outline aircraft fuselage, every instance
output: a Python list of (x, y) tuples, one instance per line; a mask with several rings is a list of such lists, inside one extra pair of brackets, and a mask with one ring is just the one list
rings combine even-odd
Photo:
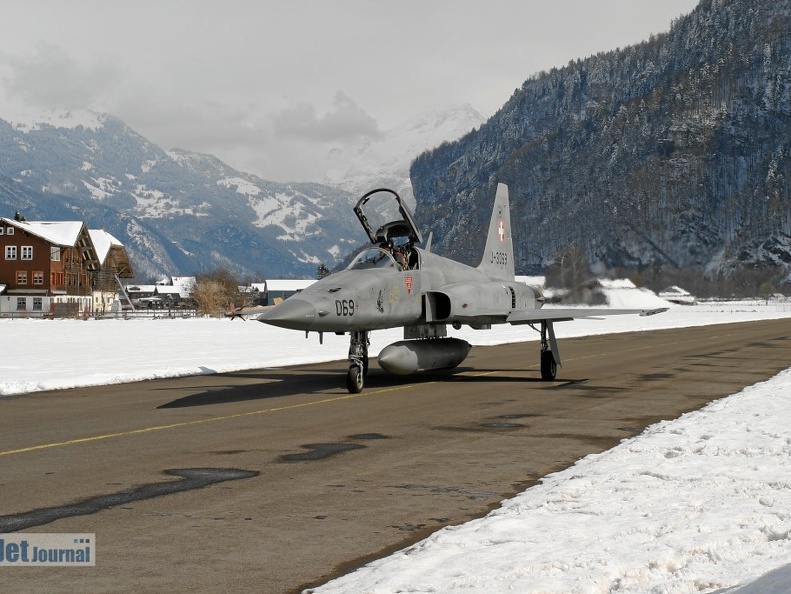
[(503, 323), (512, 310), (540, 308), (542, 303), (537, 291), (522, 283), (511, 281), (494, 281), (477, 269), (414, 247), (415, 269), (400, 270), (389, 261), (384, 268), (348, 269), (326, 277), (285, 301), (266, 316), (267, 323), (287, 328), (307, 331), (328, 332), (366, 331), (423, 324), (465, 324), (477, 327)]

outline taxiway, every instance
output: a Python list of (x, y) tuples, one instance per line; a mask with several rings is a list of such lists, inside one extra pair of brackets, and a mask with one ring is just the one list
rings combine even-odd
[(372, 364), (365, 392), (349, 395), (344, 386), (346, 361), (281, 369), (271, 369), (23, 395), (0, 400), (0, 533), (21, 530), (32, 532), (95, 532), (97, 559), (96, 568), (3, 568), (3, 582), (13, 591), (233, 591), (288, 592), (324, 580), (412, 542), (441, 527), (481, 516), (507, 497), (588, 454), (605, 450), (659, 420), (672, 418), (773, 375), (789, 366), (791, 319), (567, 339), (562, 342), (564, 364), (555, 383), (538, 380), (537, 342), (474, 348), (462, 367), (451, 373), (406, 378), (388, 375)]

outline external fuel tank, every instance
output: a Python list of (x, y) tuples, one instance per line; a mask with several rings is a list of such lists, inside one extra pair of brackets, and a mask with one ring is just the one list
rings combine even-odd
[(469, 353), (471, 345), (464, 340), (453, 338), (436, 338), (434, 339), (406, 340), (397, 342), (387, 346), (378, 355), (379, 366), (391, 373), (398, 375), (407, 375), (418, 372), (430, 371), (454, 368), (463, 362)]

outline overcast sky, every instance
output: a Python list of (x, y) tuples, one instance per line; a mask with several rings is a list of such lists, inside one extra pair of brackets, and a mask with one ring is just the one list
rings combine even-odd
[(38, 109), (87, 108), (116, 114), (135, 130), (162, 147), (213, 153), (231, 165), (274, 181), (321, 181), (324, 157), (330, 148), (360, 137), (374, 137), (421, 114), (466, 103), (490, 117), (529, 76), (596, 53), (636, 43), (669, 29), (671, 20), (693, 10), (696, 0), (4, 0), (0, 0), (0, 117), (10, 117), (21, 105)]

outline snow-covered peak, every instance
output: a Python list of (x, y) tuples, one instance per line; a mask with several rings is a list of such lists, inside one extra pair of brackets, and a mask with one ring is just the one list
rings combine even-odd
[(325, 183), (337, 186), (354, 194), (361, 194), (375, 187), (384, 186), (391, 187), (402, 195), (411, 207), (415, 205), (409, 175), (409, 168), (413, 160), (424, 151), (437, 147), (443, 143), (456, 140), (482, 124), (486, 119), (470, 105), (466, 104), (439, 111), (433, 111), (386, 131), (377, 139), (365, 138), (354, 144), (331, 150), (328, 159), (328, 168), (325, 175)]
[(411, 132), (435, 136), (437, 144), (447, 141), (451, 141), (465, 134), (481, 125), (486, 119), (468, 103), (443, 110), (432, 110), (421, 117), (408, 122), (403, 126), (406, 130)]
[(96, 130), (103, 126), (107, 116), (104, 114), (85, 109), (63, 110), (39, 109), (28, 107), (21, 107), (14, 109), (6, 106), (0, 114), (0, 118), (7, 122), (16, 129), (22, 132), (27, 132), (40, 129), (44, 126), (50, 126), (58, 128), (73, 129), (80, 127)]

